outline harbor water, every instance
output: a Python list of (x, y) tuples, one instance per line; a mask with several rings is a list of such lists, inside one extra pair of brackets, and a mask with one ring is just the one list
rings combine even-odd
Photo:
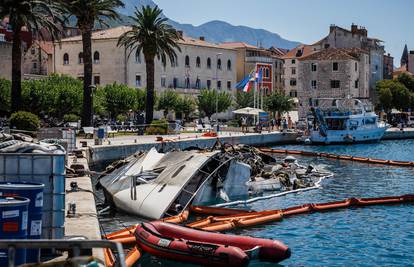
[[(280, 266), (414, 266), (414, 204), (401, 204), (388, 206), (375, 206), (363, 208), (354, 208), (322, 213), (317, 213), (295, 216), (287, 218), (282, 221), (232, 232), (233, 233), (280, 240), (289, 246), (293, 252), (291, 258), (281, 263)], [(304, 192), (252, 203), (247, 206), (237, 206), (237, 208), (247, 208), (257, 210), (276, 209), (313, 202), (316, 203), (337, 200), (352, 197), (375, 197), (393, 195), (414, 194), (414, 168), (407, 168), (377, 165), (321, 158), (315, 158), (296, 156), (301, 163), (306, 164), (323, 165), (336, 175), (332, 178), (327, 179), (322, 182), (322, 188), (311, 191)], [(280, 146), (274, 148), (280, 148), (304, 150), (394, 160), (414, 161), (414, 140), (401, 140), (397, 141), (382, 141), (378, 143), (349, 145), (321, 146), (304, 146), (300, 145)], [(117, 214), (115, 220), (111, 218), (102, 218), (104, 228), (107, 232), (123, 228), (119, 221), (126, 225), (137, 223), (137, 219), (124, 214)], [(140, 261), (141, 266), (192, 266), (170, 261), (165, 261), (146, 255)], [(266, 264), (259, 262), (252, 262), (250, 266), (274, 266), (274, 264)], [(279, 154), (274, 156), (281, 159), (285, 156)]]

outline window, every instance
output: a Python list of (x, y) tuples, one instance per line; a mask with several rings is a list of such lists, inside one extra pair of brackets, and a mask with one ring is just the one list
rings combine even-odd
[(93, 56), (94, 64), (99, 64), (100, 60), (100, 55), (98, 51), (95, 51)]
[(293, 90), (294, 91), (290, 91), (289, 95), (291, 96), (289, 97), (297, 97), (297, 91)]
[(221, 70), (222, 68), (221, 59), (218, 59), (217, 62), (217, 69)]
[(227, 81), (227, 89), (230, 90), (231, 90), (231, 81)]
[(296, 79), (291, 79), (290, 82), (290, 86), (296, 86)]
[(291, 64), (295, 64), (296, 62), (295, 58), (294, 60), (293, 58), (291, 61)]
[(78, 56), (78, 62), (79, 64), (83, 64), (84, 59), (83, 56), (83, 52), (80, 52)]
[(190, 67), (190, 59), (188, 55), (185, 57), (185, 67)]
[(324, 47), (326, 49), (330, 47), (330, 44), (325, 44)]
[(297, 68), (293, 67), (291, 69), (291, 74), (294, 75), (296, 74), (296, 69)]
[(315, 63), (311, 63), (311, 70), (312, 72), (316, 72), (317, 70), (317, 64)]
[(100, 76), (94, 76), (94, 84), (96, 85), (100, 85)]
[(31, 53), (33, 56), (36, 52), (36, 50), (33, 46), (31, 49)]
[(33, 69), (37, 69), (37, 63), (35, 62), (33, 62)]
[(227, 70), (231, 71), (232, 69), (232, 64), (230, 58), (227, 62)]
[(165, 88), (166, 86), (166, 77), (161, 77), (161, 87)]
[(339, 68), (338, 63), (339, 62), (333, 62), (332, 69), (332, 71), (338, 71)]
[(269, 68), (265, 68), (264, 74), (264, 78), (270, 78), (270, 69)]
[(338, 80), (331, 80), (331, 88), (334, 89), (340, 88), (340, 81)]
[(211, 59), (209, 58), (207, 58), (207, 68), (210, 69), (211, 69)]
[(217, 89), (221, 90), (221, 81), (217, 81)]
[(211, 80), (207, 80), (207, 89), (211, 89)]
[(185, 88), (188, 88), (186, 89), (190, 88), (190, 79), (191, 78), (187, 77), (185, 79)]
[(316, 80), (312, 80), (311, 83), (311, 88), (313, 89), (317, 89), (317, 81)]
[(375, 65), (375, 70), (378, 70), (378, 65)]
[(69, 56), (66, 52), (63, 56), (63, 63), (64, 65), (68, 65), (69, 63)]
[(136, 75), (135, 83), (136, 87), (141, 87), (141, 76), (140, 75)]
[(199, 77), (197, 77), (195, 87), (197, 88), (195, 89), (200, 89), (201, 87), (201, 79), (200, 81)]
[(357, 88), (359, 87), (359, 80), (357, 80), (359, 79), (355, 80), (354, 87)]
[(359, 71), (358, 70), (358, 64), (359, 63), (355, 62), (355, 72)]
[(141, 56), (138, 50), (137, 50), (135, 54), (135, 63), (140, 64), (141, 62)]
[(199, 68), (201, 67), (201, 62), (200, 57), (197, 57), (196, 60), (196, 67)]
[(178, 86), (178, 80), (175, 76), (173, 79), (173, 87), (175, 90)]

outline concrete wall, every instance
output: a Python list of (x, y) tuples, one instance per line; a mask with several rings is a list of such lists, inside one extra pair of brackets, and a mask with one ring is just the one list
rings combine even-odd
[(4, 42), (0, 41), (0, 78), (4, 78), (10, 80), (11, 80), (12, 64), (12, 44), (8, 42)]
[[(90, 165), (107, 163), (113, 161), (127, 157), (139, 151), (146, 151), (154, 147), (159, 150), (159, 149), (164, 148), (166, 152), (171, 149), (184, 149), (190, 147), (209, 148), (213, 146), (218, 139), (216, 138), (205, 138), (201, 137), (198, 139), (178, 141), (171, 143), (165, 143), (157, 142), (145, 144), (114, 145), (92, 146), (89, 151), (89, 163)], [(225, 143), (234, 144), (232, 145), (242, 144), (262, 146), (276, 144), (295, 143), (298, 136), (298, 133), (267, 133), (265, 134), (247, 135), (241, 136), (227, 137), (219, 138), (220, 142)]]

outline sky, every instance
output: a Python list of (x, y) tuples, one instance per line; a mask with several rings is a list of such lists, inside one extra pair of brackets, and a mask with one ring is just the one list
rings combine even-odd
[(408, 0), (296, 0), (292, 1), (270, 0), (155, 0), (166, 16), (180, 23), (189, 23), (196, 26), (212, 20), (221, 20), (233, 24), (265, 29), (279, 34), (286, 39), (307, 44), (313, 43), (321, 39), (329, 33), (329, 25), (334, 24), (349, 29), (352, 23), (364, 26), (368, 31), (368, 36), (377, 38), (384, 41), (386, 52), (394, 56), (394, 65), (399, 66), (404, 45), (407, 44), (409, 50), (414, 50), (414, 0)]

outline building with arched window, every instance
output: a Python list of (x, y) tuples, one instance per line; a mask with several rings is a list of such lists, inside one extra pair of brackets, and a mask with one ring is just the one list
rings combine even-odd
[(69, 65), (69, 57), (68, 53), (65, 53), (63, 56), (63, 65)]
[(100, 62), (100, 53), (97, 51), (95, 51), (93, 55), (93, 60), (94, 64), (99, 64)]
[(196, 61), (196, 67), (199, 68), (201, 67), (201, 60), (199, 56), (197, 56)]
[(84, 59), (83, 56), (83, 52), (80, 52), (78, 55), (78, 62), (79, 64), (83, 64)]
[(206, 62), (207, 66), (207, 69), (211, 69), (211, 59), (209, 56), (207, 59), (207, 64)]
[(190, 67), (190, 59), (188, 55), (186, 55), (185, 58), (185, 65), (186, 67)]

